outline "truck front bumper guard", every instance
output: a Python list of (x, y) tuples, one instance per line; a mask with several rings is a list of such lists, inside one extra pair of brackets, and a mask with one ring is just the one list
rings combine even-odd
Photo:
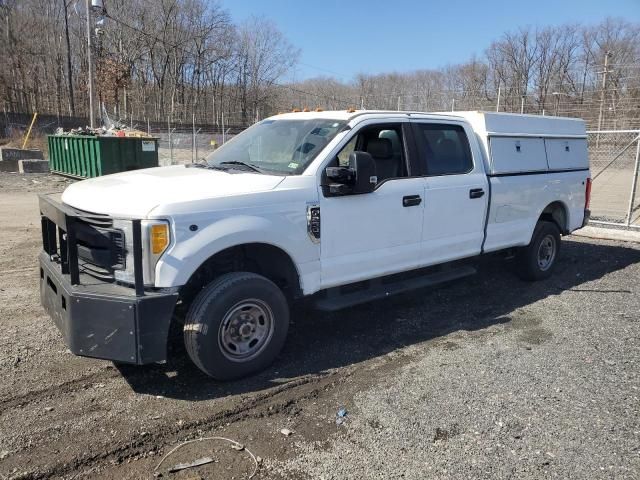
[(141, 220), (133, 220), (133, 255), (135, 284), (133, 288), (110, 282), (99, 281), (88, 275), (83, 275), (79, 267), (78, 248), (76, 231), (83, 218), (79, 212), (44, 195), (40, 195), (39, 200), (42, 226), (43, 250), (39, 255), (40, 271), (40, 292), (42, 305), (62, 333), (67, 347), (76, 355), (136, 364), (147, 364), (166, 360), (167, 337), (178, 295), (175, 289), (152, 290), (144, 288), (142, 274)]

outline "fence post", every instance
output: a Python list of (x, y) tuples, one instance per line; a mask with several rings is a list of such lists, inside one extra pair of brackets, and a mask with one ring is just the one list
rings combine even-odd
[(222, 111), (221, 120), (222, 118), (222, 144), (226, 143), (225, 142), (225, 128), (224, 115), (224, 111)]
[(627, 227), (631, 226), (632, 219), (634, 202), (636, 191), (640, 162), (640, 135), (638, 135), (634, 171), (632, 178), (632, 183), (626, 222)]
[[(195, 143), (195, 157), (196, 163), (199, 163), (198, 150), (198, 148), (197, 141)], [(199, 128), (196, 132), (196, 139), (197, 139), (197, 135), (201, 132), (202, 128)]]
[(195, 113), (193, 113), (192, 116), (192, 142), (191, 163), (195, 163), (195, 159), (196, 141), (195, 119)]
[(173, 150), (172, 137), (172, 133), (170, 121), (170, 117), (167, 117), (168, 130), (168, 134), (170, 151), (170, 164), (173, 165)]

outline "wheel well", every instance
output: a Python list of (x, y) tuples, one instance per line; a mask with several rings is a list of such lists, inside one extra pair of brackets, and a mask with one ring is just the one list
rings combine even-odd
[(557, 201), (550, 204), (545, 208), (540, 216), (540, 220), (544, 220), (548, 221), (553, 222), (557, 225), (563, 235), (569, 233), (567, 213), (565, 206), (561, 202)]
[(205, 261), (192, 275), (188, 281), (180, 290), (180, 303), (187, 308), (199, 291), (216, 278), (223, 274), (238, 271), (245, 271), (255, 273), (266, 277), (278, 286), (289, 300), (302, 297), (298, 273), (294, 263), (288, 254), (281, 249), (270, 244), (250, 243), (228, 248), (217, 253)]

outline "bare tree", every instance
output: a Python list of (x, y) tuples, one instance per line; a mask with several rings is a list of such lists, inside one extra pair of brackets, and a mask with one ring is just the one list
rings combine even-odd
[[(580, 116), (593, 123), (602, 109), (605, 126), (640, 127), (640, 24), (611, 18), (590, 27), (572, 24), (536, 29), (523, 28), (502, 34), (481, 55), (464, 62), (430, 70), (421, 69), (418, 63), (415, 71), (357, 75), (350, 83), (326, 76), (295, 82), (285, 81), (301, 54), (271, 21), (253, 17), (236, 26), (228, 13), (216, 0), (108, 0), (108, 17), (94, 37), (97, 93), (107, 110), (124, 120), (166, 122), (168, 117), (173, 125), (190, 124), (194, 114), (196, 121), (221, 126), (223, 116), (226, 125), (244, 126), (267, 115), (294, 108), (342, 109), (352, 107), (432, 111), (456, 109), (496, 109), (500, 93), (500, 111), (519, 111), (523, 104), (527, 112)], [(1, 0), (0, 7), (0, 103), (5, 112), (39, 112), (45, 114), (87, 114), (87, 46), (83, 3), (66, 0)], [(606, 54), (609, 62), (604, 80), (604, 61)]]
[(274, 85), (296, 62), (300, 52), (288, 42), (277, 28), (273, 22), (263, 19), (252, 17), (239, 26), (237, 34), (237, 60), (238, 70), (237, 85), (239, 89), (242, 118), (243, 122), (247, 123), (249, 108), (256, 117), (259, 107), (264, 105), (269, 95), (268, 93)]

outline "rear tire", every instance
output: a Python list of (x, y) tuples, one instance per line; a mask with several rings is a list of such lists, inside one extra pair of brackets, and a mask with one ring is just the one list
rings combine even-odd
[(516, 272), (522, 279), (532, 281), (542, 280), (550, 277), (555, 267), (560, 250), (560, 231), (558, 227), (555, 223), (546, 221), (539, 221), (536, 226), (530, 244), (526, 247), (521, 248), (516, 256), (517, 268)]
[(196, 366), (206, 374), (218, 380), (229, 380), (239, 378), (264, 369), (271, 364), (283, 347), (288, 330), (289, 320), (289, 309), (285, 296), (275, 284), (266, 278), (256, 274), (247, 272), (235, 272), (223, 275), (206, 286), (195, 298), (186, 316), (184, 328), (184, 343), (189, 356)]

